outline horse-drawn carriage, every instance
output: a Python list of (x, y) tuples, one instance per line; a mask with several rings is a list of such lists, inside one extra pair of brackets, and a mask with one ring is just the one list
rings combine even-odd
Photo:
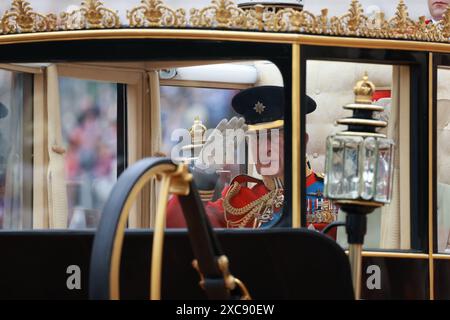
[[(295, 0), (283, 4), (265, 1), (236, 4), (227, 0), (214, 0), (207, 6), (186, 10), (158, 0), (126, 1), (118, 6), (91, 0), (42, 13), (32, 1), (13, 0), (0, 10), (0, 186), (1, 298), (56, 298), (79, 299), (96, 298), (228, 298), (238, 291), (241, 297), (273, 299), (320, 298), (407, 299), (448, 299), (450, 295), (450, 210), (447, 206), (449, 187), (446, 170), (447, 154), (450, 9), (438, 23), (410, 19), (404, 1), (399, 1), (395, 17), (367, 17), (357, 0), (350, 1), (348, 13), (330, 17), (326, 8), (314, 15)], [(245, 135), (231, 139), (232, 156), (204, 167), (197, 164), (216, 132), (240, 129)], [(354, 214), (368, 218), (364, 245), (348, 238), (343, 226), (346, 216)], [(276, 162), (275, 173), (262, 172)], [(229, 151), (228, 142), (218, 143)]]

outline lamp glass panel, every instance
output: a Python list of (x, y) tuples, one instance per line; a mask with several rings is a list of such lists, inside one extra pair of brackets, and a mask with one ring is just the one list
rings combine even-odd
[(359, 198), (360, 168), (360, 151), (363, 140), (360, 138), (349, 137), (345, 139), (344, 160), (344, 168), (343, 191), (344, 198), (351, 199), (355, 199)]
[(358, 137), (332, 136), (327, 139), (328, 158), (326, 179), (326, 194), (328, 198), (350, 199), (354, 199), (358, 198), (359, 190), (359, 152), (362, 141), (362, 138)]
[(327, 140), (327, 150), (328, 150), (326, 174), (325, 182), (326, 190), (326, 196), (330, 198), (338, 198), (343, 196), (343, 187), (344, 165), (344, 153), (345, 141), (338, 137), (330, 136)]
[(394, 144), (392, 140), (386, 139), (378, 139), (378, 159), (377, 168), (376, 189), (376, 193), (375, 200), (378, 201), (388, 203), (391, 201), (392, 188), (393, 168), (393, 156), (394, 158), (393, 148)]
[(372, 199), (374, 197), (375, 189), (376, 165), (377, 163), (377, 142), (375, 138), (370, 137), (365, 139), (363, 144), (362, 153), (361, 188), (361, 198), (368, 200)]

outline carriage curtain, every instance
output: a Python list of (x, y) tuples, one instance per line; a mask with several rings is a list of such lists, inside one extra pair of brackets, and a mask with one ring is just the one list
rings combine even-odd
[(0, 218), (3, 222), (2, 228), (12, 230), (31, 229), (33, 222), (33, 128), (32, 124), (33, 118), (33, 78), (31, 73), (39, 73), (39, 68), (24, 70), (13, 65), (9, 68), (4, 65), (0, 65), (2, 71), (3, 89), (6, 91), (0, 92), (1, 100), (9, 111), (6, 117), (2, 119), (0, 131)]
[(387, 136), (395, 141), (393, 184), (392, 202), (381, 209), (381, 221), (380, 248), (387, 249), (410, 249), (410, 181), (409, 158), (410, 150), (409, 133), (410, 121), (409, 117), (410, 97), (410, 78), (409, 67), (403, 66), (393, 66), (393, 73), (392, 92), (390, 110), (387, 114), (389, 123), (386, 131)]
[(11, 74), (11, 88), (10, 111), (8, 127), (8, 141), (4, 141), (5, 145), (1, 146), (6, 150), (5, 154), (7, 154), (6, 161), (6, 166), (4, 207), (3, 228), (11, 230), (19, 230), (23, 228), (22, 219), (24, 214), (22, 189), (23, 181), (23, 155), (22, 150), (23, 138), (22, 134), (23, 122), (22, 120), (23, 116), (23, 78), (15, 72)]
[[(139, 152), (132, 157), (134, 162), (144, 157), (165, 156), (161, 152), (161, 137), (160, 82), (158, 70), (150, 70), (142, 73), (143, 80), (140, 85), (135, 88), (135, 100), (140, 101), (138, 110), (134, 111), (135, 116), (131, 116), (135, 120), (131, 120), (139, 125), (139, 136), (136, 135)], [(140, 210), (136, 207), (130, 215), (129, 224), (129, 228), (150, 228), (154, 226), (155, 215), (159, 191), (159, 182), (155, 177), (141, 192), (136, 203), (140, 205)], [(132, 135), (137, 133), (133, 128), (129, 128), (129, 133)]]

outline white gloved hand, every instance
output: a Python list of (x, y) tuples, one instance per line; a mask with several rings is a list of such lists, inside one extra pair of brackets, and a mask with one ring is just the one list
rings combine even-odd
[[(209, 171), (215, 171), (221, 168), (225, 163), (230, 164), (232, 163), (227, 163), (227, 155), (230, 157), (236, 154), (236, 147), (239, 147), (245, 139), (245, 134), (247, 130), (247, 126), (244, 118), (234, 117), (228, 121), (227, 119), (222, 119), (216, 127), (209, 133), (208, 137), (199, 154), (199, 156), (195, 163), (198, 168)], [(228, 160), (228, 162), (232, 161), (233, 157)]]

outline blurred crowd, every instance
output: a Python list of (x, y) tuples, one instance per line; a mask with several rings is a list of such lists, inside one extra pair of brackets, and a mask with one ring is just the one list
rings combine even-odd
[(61, 78), (60, 85), (61, 105), (62, 128), (64, 143), (67, 147), (65, 162), (69, 201), (69, 220), (75, 208), (80, 208), (88, 212), (93, 212), (94, 225), (98, 220), (98, 216), (116, 179), (117, 171), (117, 86), (114, 84), (65, 78)]

